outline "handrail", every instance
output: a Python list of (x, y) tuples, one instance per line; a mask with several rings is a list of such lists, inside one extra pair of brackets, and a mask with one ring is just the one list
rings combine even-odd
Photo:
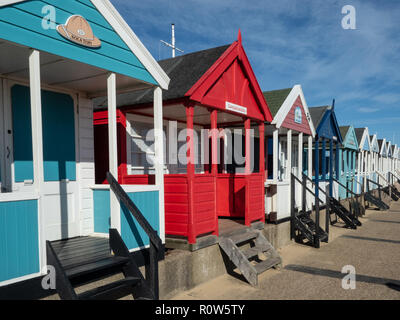
[(367, 182), (374, 184), (381, 188), (382, 188), (384, 187), (380, 184), (367, 178)]
[(391, 172), (388, 173), (390, 174), (394, 177), (399, 181), (400, 181), (400, 178), (396, 175)]
[(378, 176), (380, 176), (384, 181), (385, 182), (388, 184), (390, 184), (386, 179), (381, 173), (377, 172)]
[(149, 254), (149, 263), (145, 265), (145, 279), (154, 295), (155, 299), (158, 300), (159, 298), (159, 276), (158, 263), (162, 246), (162, 240), (146, 219), (141, 212), (129, 197), (118, 182), (110, 172), (107, 172), (106, 178), (110, 185), (111, 190), (127, 208), (148, 236), (150, 241)]
[[(305, 189), (310, 193), (311, 193), (311, 195), (315, 197), (316, 196), (315, 193), (306, 186), (305, 185)], [(293, 174), (292, 173), (293, 178), (298, 182), (301, 184), (302, 184), (302, 181)], [(324, 203), (318, 196), (319, 202), (321, 202), (322, 204)]]
[(354, 192), (347, 188), (347, 186), (343, 185), (341, 182), (334, 178), (333, 177), (333, 181), (339, 184), (339, 186), (343, 187), (345, 190), (355, 196), (359, 196), (358, 195), (354, 193)]
[[(304, 177), (315, 186), (315, 183), (310, 177), (303, 173), (303, 177)], [(319, 190), (325, 195), (326, 195), (326, 192), (319, 186), (318, 185)]]
[(114, 177), (109, 171), (106, 176), (109, 183), (111, 189), (121, 201), (127, 208), (137, 221), (149, 237), (151, 242), (152, 242), (157, 250), (161, 250), (162, 246), (162, 241), (155, 230), (152, 227), (146, 219), (141, 212), (133, 202), (128, 196)]

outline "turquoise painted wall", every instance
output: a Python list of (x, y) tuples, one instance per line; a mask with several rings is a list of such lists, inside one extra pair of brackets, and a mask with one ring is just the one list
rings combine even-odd
[[(122, 238), (130, 250), (148, 245), (149, 245), (149, 239), (147, 235), (123, 204), (121, 206), (121, 234)], [(159, 219), (159, 199), (158, 190), (153, 192), (146, 192), (128, 193), (129, 196), (151, 225), (157, 232), (160, 236)]]
[(38, 207), (36, 199), (27, 201), (9, 202), (0, 202), (0, 282), (40, 272), (39, 252), (38, 219)]
[[(149, 239), (147, 235), (123, 204), (121, 204), (121, 235), (127, 246), (130, 250), (149, 245)], [(159, 221), (159, 196), (158, 191), (154, 191), (150, 192), (142, 192), (128, 193), (129, 196), (151, 225), (159, 234), (160, 230)], [(108, 233), (110, 226), (110, 190), (94, 190), (94, 231), (100, 233)]]
[[(137, 58), (130, 50), (111, 26), (97, 10), (90, 1), (74, 0), (49, 0), (45, 1), (33, 0), (19, 3), (0, 8), (0, 39), (3, 39), (74, 60), (98, 67), (151, 83), (158, 84)], [(43, 19), (47, 13), (42, 13), (43, 8), (49, 5), (53, 6), (56, 10), (55, 21), (51, 21), (57, 25), (64, 24), (71, 15), (78, 14), (83, 16), (90, 24), (96, 37), (102, 41), (102, 46), (97, 49), (87, 48), (71, 42), (60, 35), (56, 29), (45, 29), (42, 25)]]
[[(45, 181), (59, 181), (63, 179), (76, 180), (76, 165), (75, 132), (74, 107), (72, 98), (68, 95), (42, 90), (42, 113), (43, 145), (44, 177)], [(19, 85), (14, 85), (11, 90), (13, 121), (13, 130), (14, 138), (13, 142), (15, 170), (15, 182), (24, 182), (24, 180), (33, 180), (33, 167), (31, 117), (30, 102), (30, 91), (28, 87)]]
[(12, 110), (13, 134), (13, 150), (14, 164), (15, 182), (23, 182), (26, 180), (33, 180), (34, 176), (33, 169), (32, 136), (31, 118), (30, 97), (29, 88), (20, 85), (16, 85), (11, 88)]
[(72, 181), (76, 181), (76, 157), (74, 103), (70, 95), (47, 91), (42, 91), (42, 112), (43, 136), (44, 181), (59, 181), (63, 179), (68, 179)]
[(93, 190), (94, 212), (94, 232), (99, 233), (104, 233), (108, 234), (110, 226), (110, 190)]

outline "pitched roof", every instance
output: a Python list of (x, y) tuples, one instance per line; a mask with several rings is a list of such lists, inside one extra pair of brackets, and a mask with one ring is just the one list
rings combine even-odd
[(267, 102), (269, 108), (274, 118), (284, 102), (290, 93), (292, 89), (293, 88), (288, 88), (286, 89), (282, 89), (270, 91), (263, 92), (263, 94)]
[[(163, 91), (163, 100), (170, 100), (184, 97), (185, 95), (193, 86), (211, 67), (231, 45), (226, 45), (218, 47), (191, 53), (173, 58), (162, 60), (158, 62), (170, 79), (170, 83), (168, 91)], [(129, 93), (119, 94), (117, 97), (117, 106), (119, 107), (129, 105), (145, 103), (149, 103), (153, 101), (153, 89), (147, 89)], [(105, 98), (95, 99), (95, 109), (101, 108), (106, 102)]]
[(344, 139), (345, 139), (348, 132), (350, 128), (350, 126), (342, 126), (340, 127), (339, 128), (340, 132), (343, 138)]
[[(116, 9), (110, 0), (91, 0), (87, 3), (83, 3), (85, 7), (93, 5), (95, 9), (99, 12), (110, 25), (114, 31), (139, 61), (145, 69), (158, 85), (164, 89), (168, 89), (170, 79), (168, 77), (147, 49), (136, 35), (131, 28)], [(2, 0), (0, 3), (0, 8), (18, 3), (31, 2), (28, 0)], [(24, 40), (24, 43), (20, 43), (40, 50), (39, 44), (31, 45), (33, 40), (29, 37), (19, 37)], [(122, 72), (110, 69), (108, 65), (105, 69), (132, 77), (132, 73), (133, 71), (128, 72), (128, 69), (121, 68)], [(76, 60), (75, 56), (70, 52), (65, 52), (65, 57), (74, 60)], [(43, 50), (54, 54), (59, 55), (58, 51), (52, 52), (54, 46), (45, 47), (52, 50)], [(82, 58), (78, 61), (93, 64), (93, 60), (87, 57), (87, 61)], [(73, 1), (65, 1), (63, 5), (63, 9), (69, 11), (64, 6), (67, 7)], [(104, 65), (96, 65), (104, 69)], [(80, 12), (75, 12), (73, 13), (77, 14)], [(150, 83), (154, 83), (151, 79)], [(29, 22), (29, 19), (24, 21)], [(133, 76), (135, 79), (138, 76)], [(19, 9), (24, 10), (24, 8)]]
[(355, 128), (354, 131), (355, 129), (356, 138), (357, 136), (357, 141), (360, 146), (361, 142), (364, 132), (367, 129), (365, 128)]
[(309, 111), (315, 128), (317, 129), (322, 120), (325, 113), (330, 107), (328, 106), (323, 106), (319, 107), (313, 107), (309, 108)]

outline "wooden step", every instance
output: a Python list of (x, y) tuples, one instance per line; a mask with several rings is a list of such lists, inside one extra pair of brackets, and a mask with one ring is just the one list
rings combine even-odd
[(246, 242), (251, 240), (257, 238), (258, 234), (257, 232), (253, 231), (247, 231), (231, 236), (230, 239), (236, 244), (238, 244)]
[(70, 279), (78, 277), (103, 270), (108, 269), (114, 268), (121, 267), (128, 263), (131, 259), (124, 257), (110, 256), (100, 260), (94, 261), (70, 268), (66, 269), (66, 274)]
[(242, 251), (245, 256), (247, 259), (251, 259), (260, 254), (266, 254), (269, 252), (265, 250), (261, 250), (263, 249), (259, 247), (251, 247), (253, 248), (249, 248)]
[(273, 257), (271, 258), (256, 264), (254, 267), (256, 270), (257, 274), (260, 274), (269, 269), (277, 265), (281, 264), (281, 258), (279, 257)]
[(140, 282), (140, 278), (131, 277), (127, 277), (123, 279), (103, 286), (101, 286), (96, 288), (78, 295), (78, 300), (110, 300), (114, 294), (120, 294), (124, 289), (128, 289), (132, 290), (132, 287)]

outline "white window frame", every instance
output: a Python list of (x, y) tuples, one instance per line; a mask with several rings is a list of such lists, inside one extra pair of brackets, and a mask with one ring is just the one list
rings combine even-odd
[[(139, 122), (137, 123), (148, 124), (154, 127), (154, 121), (152, 115), (146, 116), (127, 113), (126, 118), (127, 144), (127, 169), (128, 175), (135, 175), (132, 170), (155, 170), (154, 166), (147, 168), (140, 166), (132, 166), (132, 137), (132, 123)], [(166, 145), (164, 149), (164, 154), (167, 155), (169, 154), (168, 144), (169, 138), (169, 133), (167, 129), (169, 120), (163, 120), (164, 133), (166, 138)], [(195, 169), (197, 174), (204, 174), (204, 166), (200, 164), (197, 164)], [(170, 174), (170, 167), (166, 161), (164, 164), (164, 174)], [(177, 122), (177, 130), (186, 129), (186, 124), (181, 122)], [(199, 133), (203, 127), (195, 125), (193, 129)], [(178, 174), (186, 174), (186, 166), (184, 166), (184, 172), (180, 172), (178, 164), (177, 166)], [(200, 133), (199, 136), (199, 147), (201, 142)], [(179, 144), (177, 150), (179, 153)], [(199, 160), (201, 159), (199, 155)]]

